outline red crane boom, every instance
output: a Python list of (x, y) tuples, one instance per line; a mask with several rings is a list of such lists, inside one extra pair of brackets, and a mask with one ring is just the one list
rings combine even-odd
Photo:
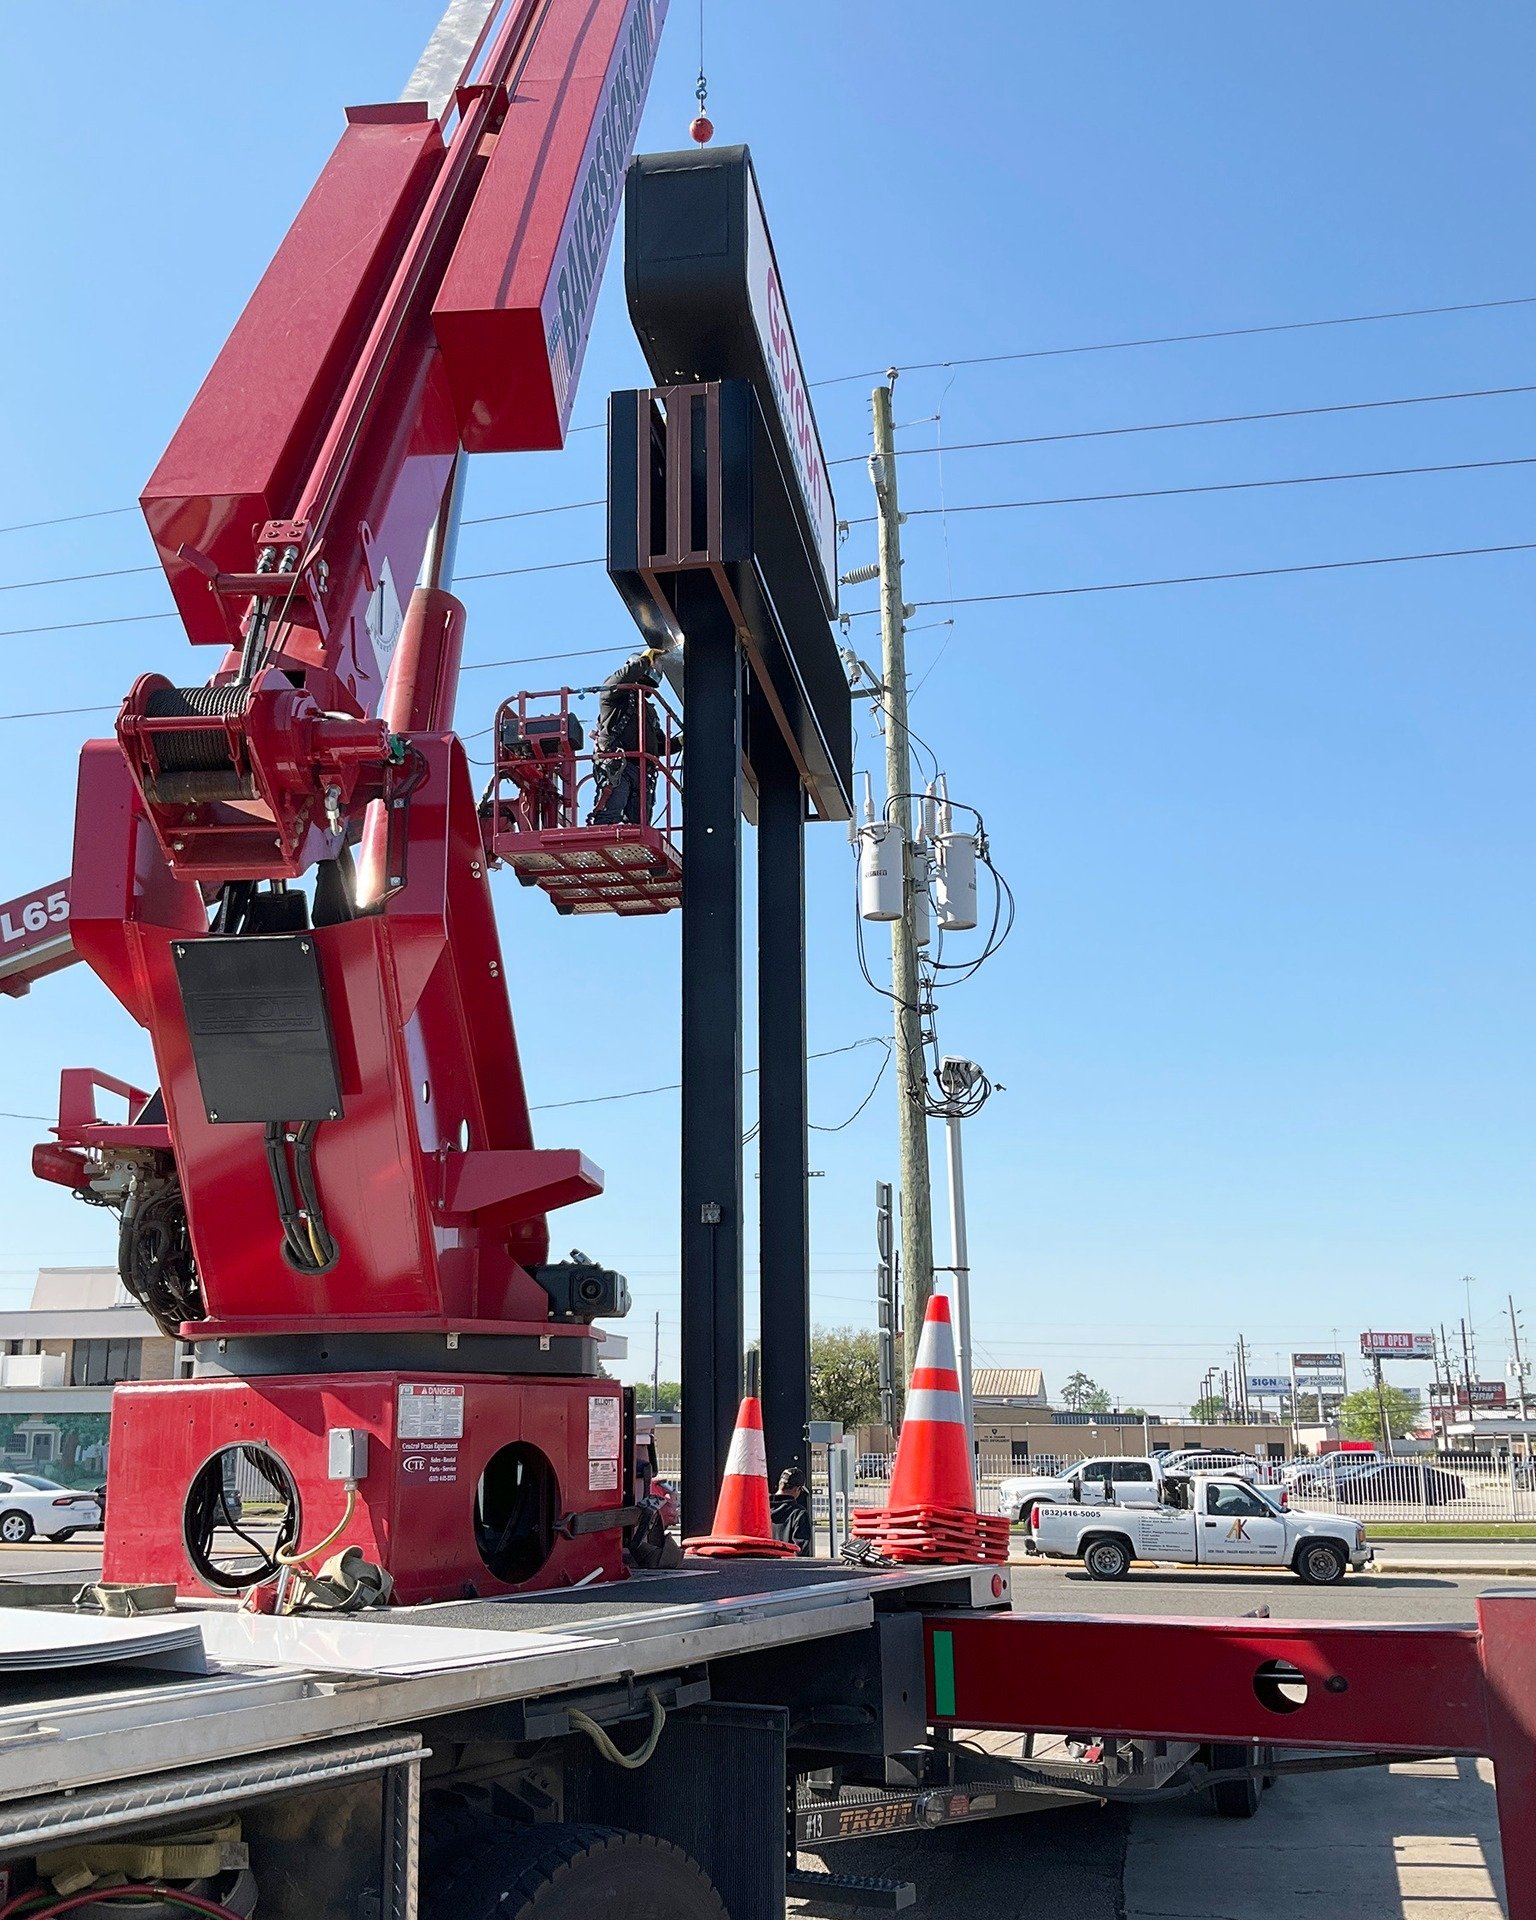
[[(201, 1380), (122, 1392), (115, 1410), (107, 1575), (210, 1583), (166, 1498), (217, 1441), (287, 1431), (297, 1492), (323, 1531), (341, 1493), (308, 1441), (338, 1427), (372, 1432), (376, 1464), (346, 1538), (392, 1569), (404, 1598), (621, 1570), (616, 1527), (591, 1518), (621, 1508), (616, 1389), (602, 1393), (590, 1304), (623, 1286), (594, 1264), (549, 1267), (546, 1211), (600, 1191), (602, 1177), (578, 1151), (535, 1149), (489, 887), (481, 817), (452, 719), (465, 609), (438, 584), (455, 522), (464, 453), (561, 446), (667, 0), (514, 0), (489, 7), (469, 63), (440, 115), (420, 100), (350, 110), (342, 137), (147, 485), (141, 503), (190, 641), (224, 650), (206, 686), (144, 675), (126, 697), (113, 739), (82, 751), (69, 925), (75, 947), (152, 1037), (160, 1089), (115, 1127), (77, 1089), (35, 1171), (121, 1209), (124, 1278), (161, 1319), (252, 1386)], [(457, 1520), (439, 1516), (416, 1548), (397, 1508), (414, 1385), (399, 1370), (429, 1366), (460, 1409), (450, 1477)], [(538, 1554), (490, 1554), (471, 1494), (507, 1443), (539, 1449), (549, 1472)]]

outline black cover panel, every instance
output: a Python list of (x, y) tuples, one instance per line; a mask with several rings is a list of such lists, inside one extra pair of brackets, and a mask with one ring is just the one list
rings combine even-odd
[(341, 1089), (315, 939), (302, 933), (250, 937), (215, 936), (173, 943), (173, 954), (190, 1041), (208, 1120), (217, 1123), (303, 1122), (338, 1117), (342, 1111)]

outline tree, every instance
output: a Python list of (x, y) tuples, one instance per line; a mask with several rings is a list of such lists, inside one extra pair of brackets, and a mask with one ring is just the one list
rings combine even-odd
[(1148, 1409), (1138, 1406), (1130, 1406), (1119, 1410), (1127, 1420), (1145, 1422), (1151, 1418)]
[(1222, 1423), (1225, 1418), (1226, 1408), (1221, 1396), (1213, 1394), (1198, 1399), (1190, 1408), (1190, 1416), (1193, 1421), (1201, 1425)]
[(879, 1339), (873, 1330), (845, 1326), (815, 1329), (811, 1345), (810, 1394), (812, 1417), (819, 1420), (839, 1420), (846, 1431), (877, 1421), (880, 1411)]
[(1096, 1415), (1108, 1414), (1113, 1408), (1112, 1397), (1108, 1391), (1095, 1385), (1084, 1397), (1082, 1402), (1083, 1410)]
[(679, 1411), (681, 1403), (681, 1383), (663, 1380), (658, 1383), (657, 1406), (652, 1407), (652, 1386), (650, 1381), (639, 1382), (636, 1386), (636, 1412), (651, 1413), (655, 1412), (672, 1413)]
[[(1091, 1378), (1079, 1370), (1070, 1375), (1061, 1392), (1062, 1406), (1069, 1410), (1091, 1412), (1109, 1409), (1109, 1397)], [(1102, 1410), (1093, 1403), (1100, 1398), (1103, 1402)]]
[[(1377, 1389), (1373, 1386), (1348, 1394), (1341, 1403), (1339, 1421), (1340, 1433), (1351, 1438), (1375, 1439), (1385, 1447)], [(1420, 1396), (1417, 1391), (1384, 1384), (1381, 1393), (1392, 1437), (1399, 1437), (1418, 1426), (1422, 1419)]]

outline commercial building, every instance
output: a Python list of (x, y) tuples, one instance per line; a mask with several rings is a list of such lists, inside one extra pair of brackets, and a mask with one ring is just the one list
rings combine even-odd
[(164, 1335), (150, 1316), (122, 1288), (116, 1270), (103, 1268), (44, 1268), (38, 1273), (28, 1308), (0, 1313), (0, 1468), (29, 1469), (70, 1485), (96, 1485), (105, 1473), (112, 1387), (121, 1380), (167, 1379), (191, 1371), (191, 1348)]

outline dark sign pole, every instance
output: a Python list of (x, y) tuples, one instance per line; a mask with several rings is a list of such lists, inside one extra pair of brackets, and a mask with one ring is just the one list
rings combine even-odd
[(682, 1009), (681, 1351), (685, 1404), (682, 1438), (682, 1518), (684, 1537), (707, 1536), (737, 1414), (743, 1355), (742, 1137), (742, 917), (741, 913), (742, 667), (734, 624), (707, 574), (680, 574), (676, 584), (678, 621), (687, 638), (683, 661), (687, 796), (683, 822)]
[(799, 772), (772, 722), (753, 729), (753, 762), (757, 777), (760, 1250), (760, 1311), (765, 1449), (771, 1477), (796, 1461), (808, 1472), (810, 1334), (804, 845), (805, 800)]

